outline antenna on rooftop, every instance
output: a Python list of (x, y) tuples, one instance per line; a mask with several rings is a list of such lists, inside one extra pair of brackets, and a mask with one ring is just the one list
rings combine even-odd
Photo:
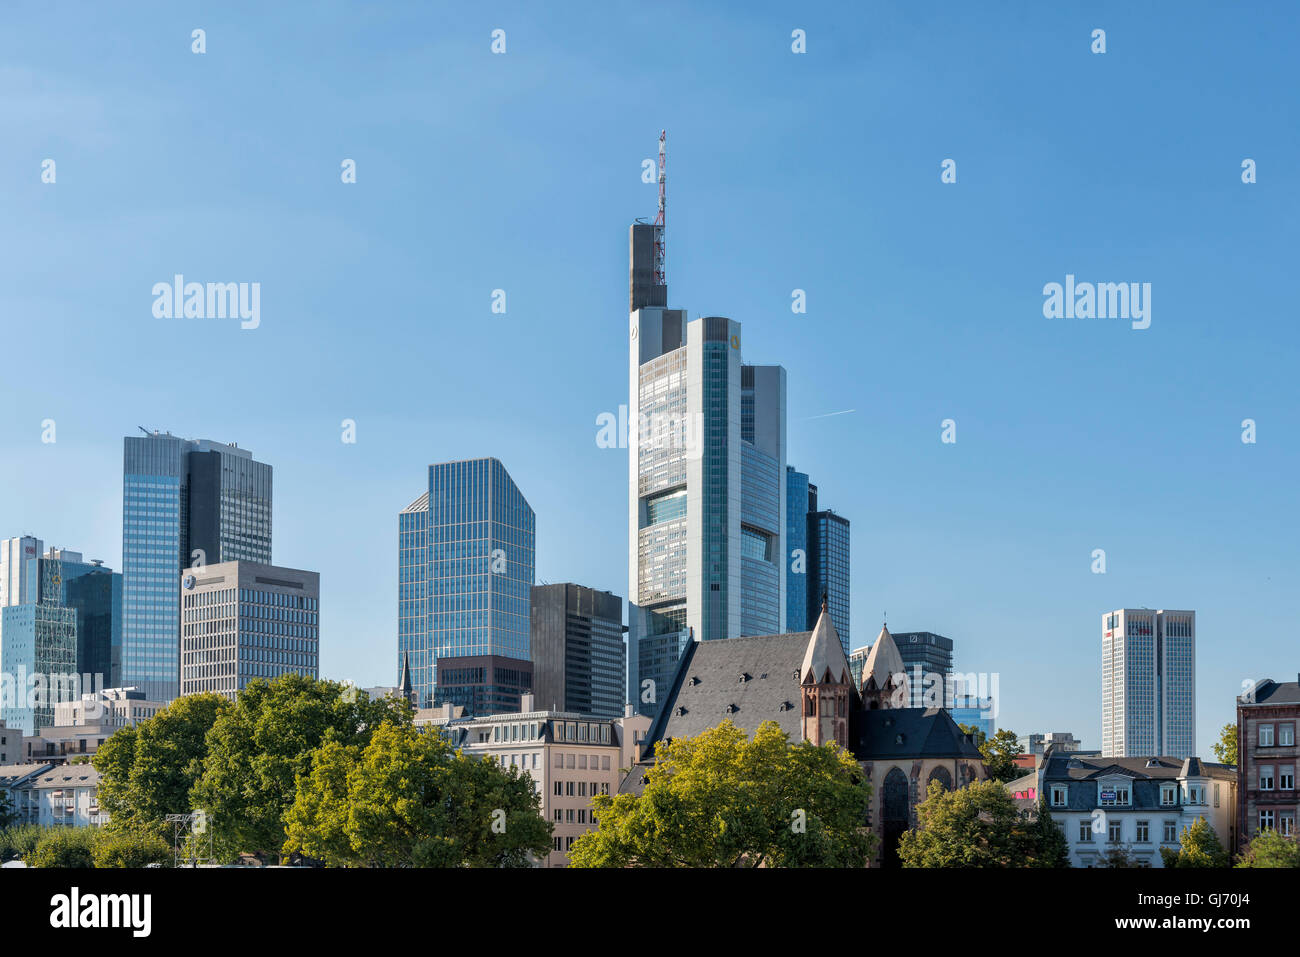
[(654, 223), (653, 242), (654, 253), (653, 282), (657, 285), (666, 285), (665, 266), (666, 257), (665, 248), (666, 204), (666, 130), (661, 130), (659, 139), (658, 174), (658, 187), (659, 191), (657, 215)]

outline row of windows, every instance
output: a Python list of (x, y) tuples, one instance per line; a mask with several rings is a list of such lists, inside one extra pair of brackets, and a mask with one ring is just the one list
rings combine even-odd
[(1290, 747), (1295, 745), (1295, 723), (1283, 723), (1278, 725), (1270, 724), (1259, 724), (1258, 729), (1258, 747)]

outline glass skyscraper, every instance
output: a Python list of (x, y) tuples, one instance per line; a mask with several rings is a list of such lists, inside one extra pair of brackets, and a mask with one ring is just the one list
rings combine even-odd
[(10, 728), (22, 728), (25, 734), (34, 735), (39, 728), (53, 725), (55, 700), (74, 700), (79, 688), (77, 681), (77, 655), (76, 610), (53, 603), (29, 603), (0, 608), (0, 671), (12, 684), (0, 709), (0, 716)]
[(1125, 608), (1103, 615), (1102, 662), (1102, 755), (1107, 757), (1150, 756), (1195, 757), (1195, 612)]
[(408, 663), (418, 707), (428, 707), (441, 703), (437, 691), (437, 659), (492, 656), (529, 661), (530, 593), (535, 573), (535, 515), (501, 463), (493, 457), (430, 465), (427, 491), (399, 514), (398, 652), (396, 674)]
[[(846, 654), (849, 655), (850, 628), (850, 521), (828, 509), (809, 514), (809, 565), (810, 584), (809, 606), (820, 608), (822, 596), (826, 596), (829, 612)], [(815, 621), (810, 611), (810, 621)]]
[(170, 701), (179, 694), (179, 580), (183, 568), (240, 560), (271, 564), (272, 508), (272, 466), (254, 460), (246, 449), (206, 440), (193, 441), (157, 431), (124, 439), (123, 530), (123, 611), (122, 684), (141, 688), (149, 700)]
[(98, 562), (84, 562), (81, 554), (61, 549), (51, 549), (44, 557), (29, 560), (27, 576), (35, 588), (34, 601), (64, 606), (75, 610), (77, 648), (75, 670), (92, 686), (83, 688), (84, 692), (121, 686), (121, 678), (123, 577)]
[(809, 631), (815, 624), (815, 618), (810, 618), (808, 560), (808, 525), (810, 485), (808, 474), (797, 471), (793, 466), (787, 466), (786, 475), (787, 502), (786, 517), (786, 536), (789, 555), (785, 631), (790, 632)]

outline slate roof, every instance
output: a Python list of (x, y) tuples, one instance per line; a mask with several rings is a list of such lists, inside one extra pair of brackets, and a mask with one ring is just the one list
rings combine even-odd
[(52, 789), (97, 787), (100, 782), (100, 773), (88, 764), (69, 764), (52, 768), (50, 772), (41, 775), (31, 783), (31, 787), (39, 790)]
[(800, 669), (809, 643), (811, 631), (786, 634), (688, 642), (674, 679), (648, 732), (643, 750), (643, 761), (651, 758), (654, 746), (661, 740), (694, 736), (719, 725), (725, 718), (751, 735), (763, 721), (774, 720), (792, 740), (802, 740)]
[(1067, 807), (1052, 810), (1089, 812), (1099, 806), (1099, 779), (1116, 775), (1127, 776), (1131, 781), (1131, 804), (1114, 808), (1120, 811), (1168, 811), (1174, 809), (1160, 803), (1160, 784), (1176, 782), (1186, 769), (1191, 776), (1207, 777), (1213, 780), (1236, 781), (1236, 769), (1230, 766), (1202, 761), (1198, 758), (1185, 759), (1167, 756), (1107, 757), (1081, 757), (1067, 752), (1046, 755), (1043, 776), (1044, 792), (1050, 794), (1050, 784), (1070, 783)]
[(851, 740), (856, 759), (863, 761), (894, 760), (900, 761), (921, 758), (968, 758), (981, 762), (982, 756), (973, 739), (962, 732), (945, 709), (902, 708), (861, 711), (851, 718)]
[(49, 762), (39, 763), (0, 765), (0, 787), (9, 787), (25, 778), (53, 767)]
[(1277, 682), (1271, 679), (1266, 679), (1258, 683), (1254, 690), (1254, 702), (1245, 701), (1239, 696), (1238, 703), (1244, 706), (1259, 705), (1300, 704), (1300, 681), (1292, 682)]

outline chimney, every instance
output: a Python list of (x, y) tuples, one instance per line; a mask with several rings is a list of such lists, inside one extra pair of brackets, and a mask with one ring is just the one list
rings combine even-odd
[(635, 716), (636, 712), (635, 704), (627, 703), (625, 706), (625, 717), (629, 718)]
[(520, 709), (521, 713), (529, 713), (535, 710), (535, 695), (531, 693), (522, 693), (520, 697)]

